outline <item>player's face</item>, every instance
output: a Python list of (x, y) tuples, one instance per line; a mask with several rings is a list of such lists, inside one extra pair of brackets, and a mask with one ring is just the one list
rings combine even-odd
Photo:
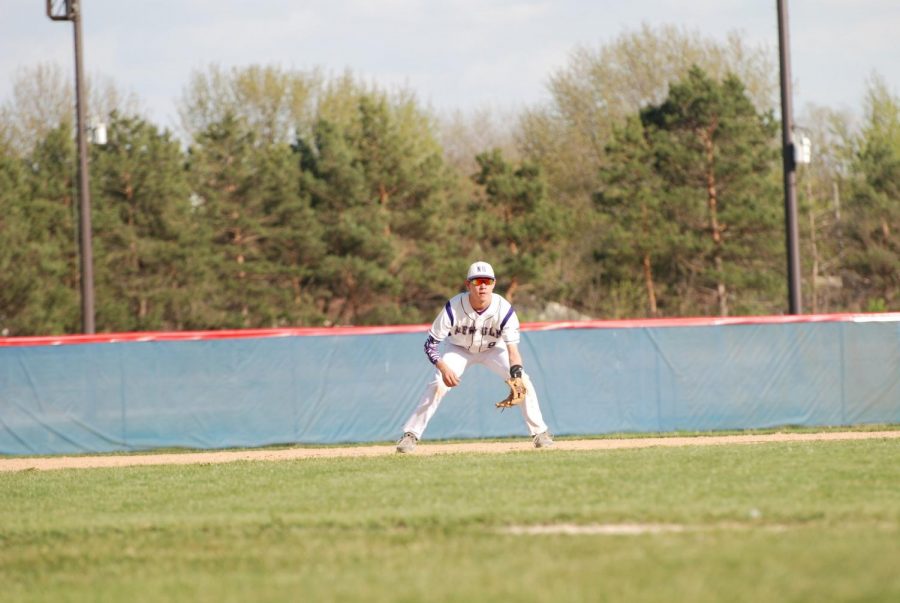
[(495, 279), (485, 278), (476, 278), (467, 282), (467, 287), (471, 303), (474, 308), (480, 310), (485, 307), (490, 303), (495, 283)]

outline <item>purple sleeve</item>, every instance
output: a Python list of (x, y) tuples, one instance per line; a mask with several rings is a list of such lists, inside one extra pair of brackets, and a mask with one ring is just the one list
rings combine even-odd
[(438, 352), (438, 346), (439, 342), (429, 335), (425, 341), (424, 350), (429, 359), (432, 364), (436, 364), (440, 360), (440, 356)]

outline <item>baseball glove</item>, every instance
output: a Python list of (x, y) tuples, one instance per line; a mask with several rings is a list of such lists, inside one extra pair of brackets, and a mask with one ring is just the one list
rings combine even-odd
[(510, 389), (510, 392), (504, 400), (496, 403), (496, 407), (503, 409), (511, 407), (520, 404), (525, 400), (527, 389), (522, 378), (520, 377), (514, 377), (507, 380), (506, 381)]

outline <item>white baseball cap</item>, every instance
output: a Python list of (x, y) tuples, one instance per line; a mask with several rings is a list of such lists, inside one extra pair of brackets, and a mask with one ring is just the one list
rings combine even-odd
[(467, 280), (471, 280), (475, 278), (484, 277), (495, 279), (494, 271), (492, 267), (489, 263), (482, 261), (477, 261), (469, 267), (467, 275)]

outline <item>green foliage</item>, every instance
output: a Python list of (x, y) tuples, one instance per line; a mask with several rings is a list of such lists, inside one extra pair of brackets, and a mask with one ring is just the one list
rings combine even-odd
[(7, 335), (15, 335), (15, 325), (31, 303), (31, 287), (35, 277), (34, 266), (29, 263), (27, 255), (28, 237), (28, 227), (25, 213), (29, 196), (25, 167), (22, 162), (4, 153), (0, 153), (0, 333)]
[(618, 131), (606, 151), (610, 162), (600, 173), (606, 184), (596, 196), (597, 206), (608, 225), (599, 258), (610, 280), (646, 284), (648, 315), (697, 313), (705, 314), (753, 313), (766, 309), (767, 296), (774, 307), (777, 293), (772, 275), (778, 275), (780, 252), (778, 198), (772, 176), (776, 166), (774, 146), (775, 125), (769, 116), (757, 112), (737, 77), (729, 76), (720, 83), (709, 78), (701, 69), (694, 67), (683, 81), (673, 83), (665, 101), (642, 109), (639, 122), (632, 118)]
[[(10, 473), (0, 474), (0, 582), (6, 596), (18, 601), (95, 600), (283, 600), (297, 597), (326, 600), (720, 601), (723, 593), (736, 600), (895, 600), (900, 593), (896, 569), (900, 473), (896, 461), (900, 440), (665, 448), (587, 452), (540, 452), (334, 459)], [(637, 534), (513, 534), (510, 527), (561, 526), (673, 526), (679, 531)]]
[(6, 277), (9, 288), (1, 315), (5, 317), (1, 329), (7, 329), (11, 335), (76, 332), (80, 324), (78, 291), (79, 283), (77, 215), (74, 141), (71, 137), (71, 124), (66, 122), (48, 133), (25, 162), (4, 154), (5, 189), (3, 193), (3, 205), (10, 208), (4, 219), (4, 243), (11, 245), (4, 253), (13, 271)]
[(299, 172), (295, 153), (289, 145), (276, 145), (262, 150), (258, 170), (264, 211), (268, 218), (264, 243), (265, 258), (269, 266), (268, 285), (264, 299), (271, 300), (270, 323), (274, 326), (289, 326), (320, 323), (323, 317), (315, 306), (317, 275), (317, 269), (325, 254), (322, 226), (311, 205), (309, 197), (301, 192), (298, 184)]
[[(572, 218), (567, 238), (560, 245), (560, 256), (567, 259), (554, 277), (565, 284), (558, 300), (599, 317), (654, 315), (649, 291), (656, 290), (660, 314), (702, 314), (719, 309), (692, 296), (698, 289), (694, 276), (696, 267), (679, 260), (673, 272), (657, 263), (662, 259), (650, 256), (655, 271), (671, 272), (677, 287), (668, 291), (667, 278), (654, 278), (652, 287), (648, 287), (639, 256), (625, 260), (616, 247), (633, 248), (640, 235), (621, 230), (625, 240), (611, 232), (618, 227), (592, 203), (595, 194), (608, 188), (607, 170), (618, 171), (617, 158), (608, 157), (607, 150), (627, 120), (649, 106), (659, 105), (666, 99), (671, 84), (685, 79), (692, 66), (699, 66), (717, 82), (732, 73), (737, 75), (760, 111), (771, 106), (777, 83), (777, 66), (773, 66), (768, 49), (748, 46), (735, 32), (728, 35), (724, 43), (675, 26), (645, 27), (626, 32), (596, 48), (578, 47), (571, 54), (568, 64), (550, 75), (551, 102), (524, 112), (520, 127), (523, 153), (543, 168), (551, 200)], [(608, 296), (610, 289), (644, 289), (644, 296)], [(623, 277), (620, 260), (635, 271)], [(628, 298), (639, 303), (622, 306), (615, 300)], [(671, 235), (663, 233), (657, 238), (666, 239)], [(779, 311), (768, 306), (765, 311)]]
[[(407, 91), (387, 93), (346, 73), (329, 79), (318, 72), (255, 66), (227, 70), (214, 66), (192, 76), (179, 108), (188, 146), (133, 112), (105, 109), (124, 105), (114, 87), (104, 89), (100, 113), (108, 118), (109, 144), (90, 147), (97, 322), (99, 331), (196, 329), (429, 322), (446, 298), (458, 292), (466, 265), (480, 258), (498, 268), (499, 292), (516, 299), (526, 321), (554, 301), (597, 318), (718, 314), (767, 314), (785, 311), (783, 215), (775, 120), (766, 108), (774, 86), (765, 55), (731, 35), (724, 45), (678, 29), (644, 27), (595, 50), (577, 49), (569, 66), (551, 77), (551, 104), (526, 110), (518, 123), (507, 123), (505, 152), (479, 127), (479, 141), (438, 141), (437, 119)], [(14, 100), (0, 106), (0, 332), (16, 335), (76, 333), (80, 327), (80, 281), (76, 158), (72, 124), (59, 118), (71, 106), (59, 72), (41, 67), (16, 82)], [(813, 119), (814, 164), (800, 168), (805, 296), (812, 311), (881, 311), (898, 309), (900, 135), (897, 100), (877, 78), (872, 81), (861, 131), (837, 113)], [(466, 160), (459, 150), (484, 144)]]
[(184, 169), (184, 159), (179, 145), (168, 132), (162, 132), (141, 118), (121, 116), (114, 113), (109, 124), (107, 145), (92, 147), (92, 193), (97, 324), (99, 330), (159, 330), (189, 328), (201, 321), (190, 313), (191, 288), (197, 281), (195, 229), (190, 220), (190, 193)]
[[(313, 144), (300, 140), (303, 191), (309, 192), (313, 208), (323, 224), (327, 255), (320, 268), (317, 278), (329, 295), (325, 302), (325, 314), (334, 316), (335, 322), (353, 321), (398, 291), (390, 270), (397, 254), (391, 236), (388, 213), (382, 202), (386, 193), (368, 178), (359, 147), (363, 140), (338, 124), (322, 120), (317, 125)], [(341, 305), (335, 313), (333, 302)]]
[(298, 181), (300, 176), (291, 149), (285, 145), (259, 145), (253, 131), (240, 118), (229, 116), (198, 135), (196, 144), (191, 148), (188, 169), (195, 197), (194, 216), (204, 240), (203, 250), (202, 313), (210, 328), (239, 328), (288, 326), (318, 319), (312, 303), (313, 295), (308, 289), (313, 280), (313, 268), (321, 261), (323, 253), (320, 229), (307, 197), (301, 193)]
[(519, 287), (525, 284), (525, 290), (533, 289), (546, 293), (545, 274), (546, 267), (557, 259), (557, 242), (565, 236), (566, 226), (565, 216), (548, 198), (546, 184), (539, 166), (526, 160), (517, 167), (506, 162), (501, 151), (496, 149), (476, 156), (480, 170), (472, 179), (484, 189), (484, 198), (478, 202), (476, 218), (479, 229), (478, 237), (484, 244), (483, 253), (490, 258), (507, 286), (506, 296), (512, 301)]
[[(346, 107), (343, 95), (322, 108), (322, 115), (335, 115), (332, 119), (322, 117), (314, 127), (312, 138), (297, 140), (302, 189), (309, 197), (322, 226), (327, 255), (318, 272), (324, 314), (334, 323), (369, 324), (389, 318), (401, 321), (422, 320), (435, 310), (435, 284), (426, 267), (443, 252), (431, 242), (441, 236), (447, 216), (442, 210), (447, 204), (448, 181), (438, 147), (430, 133), (430, 124), (414, 105), (402, 99), (392, 103), (383, 95), (354, 89), (355, 108)], [(404, 318), (402, 308), (410, 311)]]
[(848, 278), (867, 309), (882, 307), (891, 310), (900, 309), (900, 100), (889, 92), (883, 82), (874, 81), (870, 90), (867, 105), (867, 122), (858, 139), (847, 209), (849, 217), (846, 227), (849, 248), (845, 263)]
[[(630, 283), (635, 288), (640, 284), (644, 290), (643, 303), (625, 306), (635, 313), (641, 313), (641, 307), (649, 317), (660, 314), (659, 302), (661, 297), (665, 308), (665, 278), (660, 282), (660, 274), (677, 274), (679, 251), (683, 246), (679, 223), (666, 201), (665, 180), (656, 172), (653, 151), (643, 125), (637, 116), (632, 116), (621, 129), (617, 130), (606, 150), (609, 162), (601, 172), (605, 187), (594, 196), (597, 210), (602, 217), (595, 256), (600, 268), (601, 281), (611, 289)], [(611, 307), (607, 306), (608, 311), (619, 305), (622, 301), (610, 295)]]

